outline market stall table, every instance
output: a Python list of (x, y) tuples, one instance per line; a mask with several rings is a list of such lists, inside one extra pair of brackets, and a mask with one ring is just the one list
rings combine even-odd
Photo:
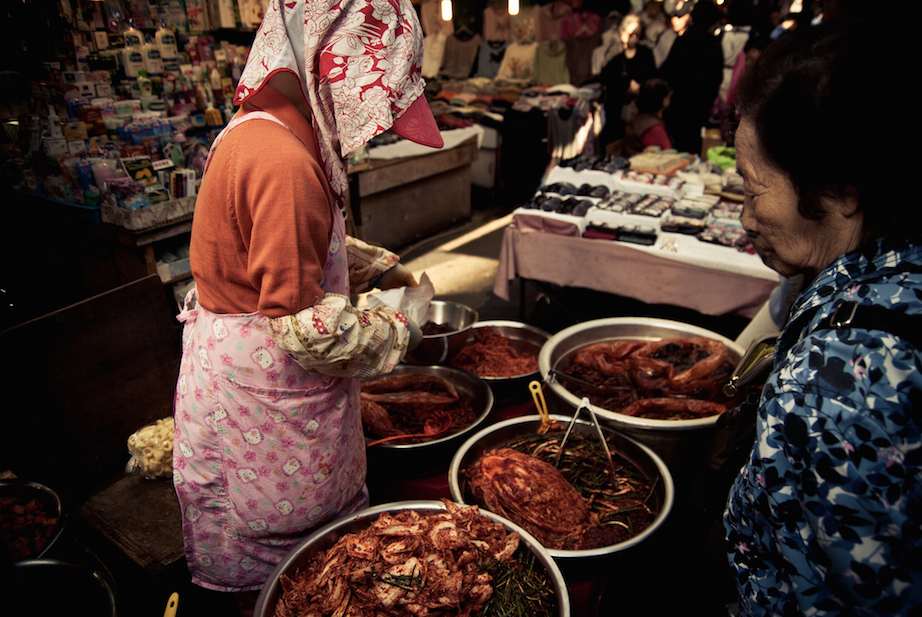
[(441, 150), (403, 140), (397, 143), (370, 149), (368, 160), (351, 165), (349, 170), (351, 215), (348, 219), (351, 234), (361, 239), (392, 248), (400, 247), (471, 215), (471, 166), (476, 157), (483, 133), (483, 127), (475, 126), (442, 132), (445, 145)]
[(758, 256), (740, 252), (735, 249), (701, 242), (693, 236), (661, 233), (655, 245), (649, 246), (582, 237), (578, 226), (568, 221), (520, 211), (505, 230), (493, 292), (500, 298), (510, 301), (510, 285), (516, 278), (544, 282), (566, 287), (579, 287), (632, 298), (651, 304), (668, 304), (692, 309), (706, 315), (738, 315), (751, 318), (757, 313), (778, 283), (778, 275), (763, 264)]

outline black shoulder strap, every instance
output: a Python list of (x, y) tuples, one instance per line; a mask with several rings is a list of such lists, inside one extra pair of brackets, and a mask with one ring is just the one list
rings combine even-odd
[[(830, 317), (822, 321), (814, 330), (851, 328), (856, 329), (872, 329), (887, 332), (899, 337), (910, 343), (917, 348), (922, 348), (922, 315), (910, 315), (880, 306), (860, 305), (855, 302), (842, 300), (837, 304)], [(809, 313), (801, 317), (809, 318)]]

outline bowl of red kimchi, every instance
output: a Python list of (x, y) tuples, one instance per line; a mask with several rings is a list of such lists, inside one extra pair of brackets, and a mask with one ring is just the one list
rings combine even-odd
[(429, 475), (445, 471), (457, 447), (483, 426), (493, 408), (494, 398), (489, 385), (471, 373), (445, 366), (398, 365), (391, 373), (364, 380), (361, 384), (361, 413), (370, 473), (385, 468), (403, 477)]
[(540, 373), (552, 393), (565, 409), (577, 410), (584, 397), (588, 398), (600, 420), (652, 447), (666, 459), (673, 458), (673, 448), (692, 435), (697, 438), (714, 430), (721, 414), (737, 407), (739, 401), (725, 395), (723, 389), (744, 351), (737, 343), (715, 332), (686, 323), (654, 318), (618, 317), (589, 321), (564, 329), (550, 338), (539, 355)]
[(254, 616), (354, 614), (391, 616), (476, 614), (482, 617), (509, 614), (506, 610), (513, 604), (525, 612), (516, 613), (539, 617), (569, 617), (570, 603), (567, 585), (555, 561), (535, 539), (517, 525), (490, 512), (444, 500), (415, 500), (395, 502), (374, 506), (339, 519), (315, 531), (292, 550), (271, 573), (256, 602)]
[[(474, 504), (512, 520), (530, 532), (560, 564), (566, 564), (565, 575), (578, 562), (584, 561), (597, 567), (606, 559), (640, 545), (652, 537), (663, 525), (672, 511), (675, 491), (672, 475), (662, 459), (646, 446), (607, 426), (600, 426), (602, 436), (585, 416), (574, 421), (570, 434), (566, 433), (572, 417), (552, 414), (546, 424), (539, 415), (511, 418), (483, 428), (464, 443), (453, 457), (449, 471), (449, 488), (455, 502)], [(612, 464), (600, 440), (604, 436)]]
[(541, 350), (550, 337), (550, 333), (525, 323), (507, 320), (487, 320), (476, 323), (468, 332), (466, 341), (459, 351), (449, 359), (450, 366), (473, 373), (490, 385), (496, 394), (499, 390), (504, 394), (519, 390), (522, 395), (528, 396), (527, 385), (530, 381), (540, 379), (538, 357)]

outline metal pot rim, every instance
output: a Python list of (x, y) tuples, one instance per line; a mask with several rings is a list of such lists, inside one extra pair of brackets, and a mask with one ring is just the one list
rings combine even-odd
[[(441, 501), (431, 500), (408, 500), (382, 504), (364, 509), (331, 522), (314, 531), (292, 549), (274, 569), (259, 593), (254, 611), (254, 617), (268, 617), (267, 609), (274, 610), (280, 578), (294, 562), (298, 560), (304, 550), (330, 533), (350, 526), (363, 519), (373, 522), (381, 513), (410, 509), (420, 511), (445, 511), (445, 506)], [(549, 581), (557, 596), (559, 617), (570, 617), (570, 602), (567, 584), (556, 562), (546, 549), (529, 533), (511, 521), (486, 510), (478, 509), (481, 513), (492, 521), (503, 524), (509, 532), (518, 532), (521, 540), (547, 570)], [(271, 600), (274, 606), (268, 606)]]
[(384, 443), (374, 446), (383, 450), (423, 452), (429, 449), (434, 449), (456, 440), (458, 441), (482, 425), (487, 419), (493, 408), (494, 402), (494, 396), (488, 385), (475, 375), (469, 372), (459, 369), (442, 365), (398, 365), (389, 373), (362, 381), (370, 382), (394, 375), (408, 373), (426, 373), (438, 375), (451, 382), (450, 375), (463, 380), (465, 384), (472, 390), (476, 390), (483, 403), (483, 409), (478, 410), (474, 421), (468, 426), (454, 433), (432, 440), (419, 443), (403, 444)]
[[(522, 322), (510, 320), (486, 320), (477, 322), (472, 327), (472, 331), (483, 327), (506, 328), (512, 328), (529, 332), (543, 339), (542, 346), (537, 346), (539, 354), (543, 346), (551, 337), (550, 333), (529, 324)], [(490, 384), (494, 384), (517, 383), (538, 378), (541, 369), (528, 373), (505, 377), (501, 377), (481, 376), (480, 378)]]
[[(579, 333), (607, 327), (632, 326), (644, 326), (654, 328), (662, 328), (675, 331), (675, 336), (701, 336), (718, 340), (725, 344), (730, 351), (741, 357), (745, 350), (732, 340), (713, 331), (697, 326), (676, 321), (657, 318), (627, 317), (617, 317), (592, 320), (571, 326), (553, 335), (539, 353), (539, 369), (543, 380), (554, 392), (575, 409), (580, 405), (582, 401), (558, 383), (548, 381), (548, 373), (555, 367), (551, 365), (551, 355), (571, 338)], [(594, 408), (599, 417), (615, 425), (642, 430), (654, 430), (670, 432), (703, 430), (713, 428), (721, 415), (685, 420), (664, 420), (630, 416), (596, 406)], [(626, 339), (640, 339), (659, 340), (664, 337), (652, 337), (640, 335), (603, 336), (596, 341)]]
[[(675, 488), (671, 473), (663, 460), (652, 449), (633, 438), (608, 426), (602, 426), (603, 431), (613, 433), (635, 446), (653, 462), (662, 480), (664, 489), (664, 501), (653, 522), (640, 533), (620, 543), (593, 549), (578, 550), (546, 549), (555, 559), (566, 560), (574, 560), (608, 556), (628, 549), (644, 541), (661, 527), (671, 512), (674, 504)], [(464, 502), (459, 480), (461, 476), (461, 464), (466, 454), (487, 436), (507, 427), (530, 423), (540, 424), (541, 418), (538, 414), (506, 419), (486, 427), (470, 437), (458, 450), (452, 459), (448, 475), (450, 491), (455, 502)], [(551, 414), (550, 418), (565, 425), (570, 422), (571, 416)], [(578, 424), (592, 426), (588, 421), (577, 419)]]

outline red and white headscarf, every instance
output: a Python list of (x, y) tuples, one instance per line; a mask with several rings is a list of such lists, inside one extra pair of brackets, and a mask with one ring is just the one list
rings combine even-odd
[(305, 99), (313, 114), (312, 122), (317, 136), (320, 154), (331, 188), (344, 208), (347, 192), (347, 156), (375, 136), (389, 129), (408, 139), (433, 147), (442, 147), (443, 143), (434, 119), (423, 94), (424, 84), (420, 71), (423, 51), (421, 27), (415, 10), (408, 0), (269, 0), (263, 21), (257, 33), (235, 94), (235, 104), (239, 105), (259, 90), (275, 72), (287, 70), (299, 77)]

